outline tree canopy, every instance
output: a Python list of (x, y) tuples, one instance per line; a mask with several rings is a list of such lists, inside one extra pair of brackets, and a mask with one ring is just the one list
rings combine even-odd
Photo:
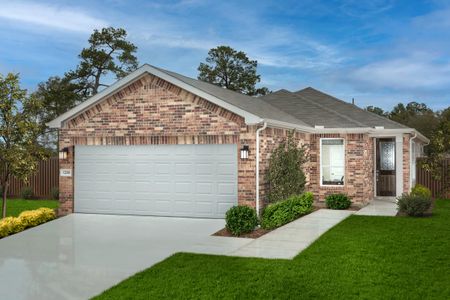
[(5, 77), (0, 74), (0, 185), (2, 188), (2, 202), (3, 213), (2, 217), (6, 216), (6, 198), (11, 176), (21, 179), (26, 180), (28, 176), (35, 172), (39, 161), (47, 156), (47, 152), (37, 143), (37, 139), (41, 131), (41, 126), (37, 121), (37, 112), (41, 109), (40, 102), (33, 97), (27, 96), (26, 90), (20, 88), (18, 75), (10, 73)]
[(439, 121), (438, 113), (429, 108), (425, 103), (419, 103), (414, 101), (406, 104), (400, 103), (393, 107), (392, 111), (384, 111), (382, 108), (374, 106), (369, 106), (365, 108), (366, 110), (405, 125), (409, 127), (414, 128), (426, 136), (430, 137), (438, 125)]
[(56, 133), (45, 126), (45, 124), (72, 108), (83, 101), (99, 92), (101, 88), (107, 86), (105, 80), (109, 78), (109, 75), (114, 75), (118, 80), (136, 69), (138, 65), (138, 61), (135, 55), (137, 47), (127, 40), (127, 32), (121, 28), (108, 27), (100, 30), (94, 30), (88, 41), (90, 46), (81, 50), (79, 57), (81, 60), (75, 70), (69, 71), (62, 77), (54, 76), (50, 77), (46, 82), (41, 82), (33, 95), (41, 104), (42, 108), (38, 114), (38, 117), (41, 124), (42, 131), (39, 139), (40, 143), (49, 148), (56, 149), (57, 140)]
[(364, 109), (368, 111), (384, 117), (388, 117), (389, 113), (385, 111), (381, 108), (374, 106), (368, 106)]
[(238, 92), (252, 96), (268, 94), (269, 90), (265, 87), (257, 88), (256, 84), (260, 82), (261, 78), (257, 73), (257, 60), (250, 60), (244, 52), (235, 50), (228, 46), (219, 46), (209, 50), (205, 63), (200, 63), (198, 70), (199, 72), (198, 79)]
[(83, 48), (79, 56), (81, 61), (75, 71), (68, 72), (66, 76), (72, 80), (75, 80), (79, 85), (83, 87), (82, 92), (83, 97), (89, 97), (98, 93), (99, 88), (108, 86), (102, 80), (107, 74), (113, 73), (118, 80), (136, 69), (138, 65), (138, 61), (135, 55), (137, 48), (135, 45), (127, 40), (127, 32), (121, 28), (108, 27), (100, 30), (94, 30), (88, 41), (90, 47)]

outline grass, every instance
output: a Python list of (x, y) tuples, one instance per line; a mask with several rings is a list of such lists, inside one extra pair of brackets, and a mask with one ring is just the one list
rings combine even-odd
[[(57, 208), (59, 204), (57, 200), (34, 200), (14, 199), (7, 199), (7, 206), (6, 213), (7, 211), (7, 216), (18, 216), (22, 211), (38, 209), (39, 208), (44, 207), (53, 208), (51, 209)], [(1, 204), (0, 206), (0, 215), (1, 217), (2, 209)]]
[(95, 299), (212, 299), (216, 298), (263, 299), (271, 298), (282, 299), (316, 298), (353, 299), (450, 299), (450, 200), (441, 200), (436, 203), (433, 217), (426, 218), (351, 216), (330, 230), (312, 245), (292, 260), (274, 260), (179, 253), (152, 267), (131, 277), (99, 295)]

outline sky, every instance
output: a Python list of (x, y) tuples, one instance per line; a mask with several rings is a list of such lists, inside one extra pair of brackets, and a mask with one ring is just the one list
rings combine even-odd
[(141, 65), (147, 63), (195, 78), (198, 74), (197, 67), (206, 58), (208, 50), (219, 45), (227, 45), (244, 52), (251, 58), (258, 60), (258, 71), (262, 79), (260, 85), (275, 91), (282, 88), (294, 91), (311, 86), (349, 102), (354, 98), (357, 106), (375, 105), (389, 110), (397, 103), (414, 101), (423, 102), (433, 109), (441, 109), (450, 106), (450, 0), (350, 0), (244, 1), (171, 0), (145, 1), (107, 0), (49, 1), (0, 0), (0, 73), (20, 73), (22, 85), (30, 91), (34, 90), (39, 82), (46, 81), (50, 76), (61, 75), (77, 66), (79, 54), (93, 30), (108, 26), (121, 27), (127, 30), (129, 40), (138, 47), (137, 56)]

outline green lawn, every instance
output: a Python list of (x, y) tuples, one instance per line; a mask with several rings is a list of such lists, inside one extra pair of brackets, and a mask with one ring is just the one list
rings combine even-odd
[[(22, 211), (31, 210), (37, 209), (41, 207), (56, 208), (58, 207), (58, 201), (56, 200), (35, 200), (13, 199), (7, 199), (7, 206), (6, 213), (7, 211), (7, 216), (18, 216)], [(1, 204), (0, 206), (0, 215), (1, 217), (2, 209)]]
[(269, 299), (332, 298), (348, 299), (352, 298), (373, 299), (450, 299), (450, 200), (441, 200), (436, 203), (433, 217), (424, 218), (352, 216), (330, 230), (311, 246), (293, 260), (273, 260), (202, 255), (179, 253), (152, 267), (133, 276), (98, 296), (97, 299), (163, 299), (189, 298), (193, 299), (236, 298)]

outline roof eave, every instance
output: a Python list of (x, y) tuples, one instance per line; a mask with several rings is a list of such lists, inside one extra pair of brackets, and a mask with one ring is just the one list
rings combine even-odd
[(416, 130), (412, 128), (381, 129), (377, 129), (372, 127), (336, 128), (318, 128), (305, 126), (271, 119), (265, 119), (265, 120), (269, 126), (274, 127), (288, 129), (294, 129), (302, 132), (319, 134), (340, 133), (364, 133), (374, 137), (379, 136), (387, 136), (397, 134), (416, 134), (416, 137), (426, 143), (429, 143), (429, 139)]

